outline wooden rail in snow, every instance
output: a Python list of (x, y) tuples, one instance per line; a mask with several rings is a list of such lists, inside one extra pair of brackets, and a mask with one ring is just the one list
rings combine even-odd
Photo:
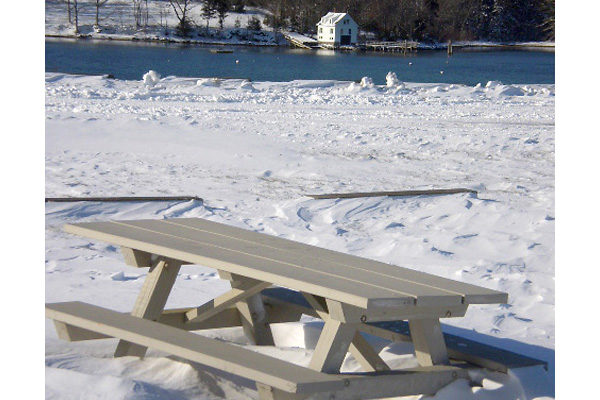
[(46, 197), (44, 202), (79, 202), (83, 201), (90, 202), (122, 202), (145, 201), (191, 201), (189, 200), (203, 201), (202, 198), (195, 196), (146, 196), (148, 197), (140, 196), (125, 196), (121, 197)]
[(463, 193), (472, 193), (477, 195), (477, 191), (466, 188), (452, 188), (448, 189), (434, 189), (416, 190), (394, 191), (365, 192), (343, 193), (319, 194), (310, 194), (305, 196), (317, 199), (325, 199), (348, 198), (375, 197), (384, 197), (409, 196), (432, 195), (443, 195)]

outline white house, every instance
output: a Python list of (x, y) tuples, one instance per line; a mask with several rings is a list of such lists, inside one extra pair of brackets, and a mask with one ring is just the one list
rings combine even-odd
[(345, 13), (338, 13), (330, 12), (323, 16), (317, 24), (318, 43), (324, 45), (336, 47), (338, 46), (353, 45), (357, 44), (358, 26), (349, 14)]

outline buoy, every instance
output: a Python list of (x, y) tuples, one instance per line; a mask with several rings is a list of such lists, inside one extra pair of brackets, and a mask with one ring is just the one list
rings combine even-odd
[(440, 74), (444, 74), (444, 73), (443, 69), (441, 72), (440, 70)]
[(238, 64), (239, 64), (239, 60), (236, 60), (235, 63)]

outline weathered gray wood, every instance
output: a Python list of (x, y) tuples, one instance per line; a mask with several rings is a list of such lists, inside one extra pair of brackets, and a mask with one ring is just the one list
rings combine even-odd
[(449, 366), (435, 366), (433, 367), (421, 367), (387, 372), (383, 374), (370, 374), (362, 376), (354, 376), (342, 375), (348, 377), (344, 389), (326, 393), (319, 393), (309, 398), (313, 400), (357, 400), (376, 399), (420, 395), (433, 395), (445, 386), (457, 379), (468, 379), (468, 370)]
[(251, 343), (258, 345), (274, 346), (274, 341), (269, 322), (267, 311), (262, 302), (262, 298), (260, 294), (257, 294), (235, 304), (239, 312), (245, 334)]
[(386, 276), (425, 284), (446, 289), (462, 295), (466, 304), (506, 303), (508, 294), (502, 292), (462, 282), (452, 280), (414, 270), (346, 254), (270, 235), (260, 234), (247, 230), (199, 218), (179, 218), (163, 221), (177, 226), (187, 226), (202, 231), (224, 236), (251, 243), (255, 245), (274, 247), (296, 253), (309, 254), (320, 260), (332, 261), (352, 269), (362, 269)]
[[(321, 296), (338, 299), (364, 308), (384, 308), (407, 304), (450, 304), (458, 299), (468, 303), (505, 301), (507, 294), (405, 269), (326, 250), (198, 219), (175, 219), (162, 221), (127, 221), (116, 223), (90, 223), (64, 227), (68, 231), (119, 244), (159, 253), (188, 262), (209, 265), (243, 275), (251, 276), (280, 285), (302, 289)], [(401, 284), (412, 296), (405, 296), (401, 290), (396, 289)], [(355, 279), (357, 273), (361, 274), (361, 280)], [(373, 278), (369, 284), (365, 277)], [(185, 238), (193, 234), (193, 239)]]
[[(385, 371), (390, 369), (387, 365), (379, 356), (358, 331), (355, 333), (348, 350), (361, 365), (365, 371)], [(311, 306), (316, 315), (326, 322), (332, 318), (328, 313), (328, 306), (329, 302), (325, 299), (306, 293), (302, 293), (303, 296)]]
[(321, 260), (332, 261), (356, 269), (365, 269), (389, 277), (422, 283), (439, 287), (465, 295), (465, 303), (492, 303), (506, 301), (506, 294), (504, 293), (481, 287), (443, 278), (433, 275), (349, 255), (272, 236), (256, 233), (242, 229), (201, 219), (175, 219), (164, 222), (179, 225), (189, 225), (201, 230), (235, 238), (263, 246), (272, 246), (292, 252), (310, 254)]
[(57, 321), (53, 321), (57, 332), (57, 335), (60, 339), (72, 342), (79, 341), (110, 338), (110, 337), (99, 333), (84, 329)]
[(192, 309), (186, 313), (186, 318), (191, 322), (200, 322), (220, 313), (228, 307), (255, 295), (272, 285), (270, 283), (250, 280), (242, 287), (240, 288), (234, 288), (222, 295), (210, 301), (199, 307)]
[[(178, 261), (166, 259), (158, 259), (151, 268), (145, 280), (140, 293), (137, 298), (133, 309), (131, 315), (137, 317), (155, 321), (160, 318), (169, 295), (178, 273), (181, 265)], [(143, 357), (147, 349), (140, 345), (121, 340), (118, 344), (114, 354), (115, 357), (128, 356), (134, 356)]]
[(467, 304), (434, 306), (402, 306), (394, 308), (377, 308), (370, 310), (358, 307), (337, 301), (328, 299), (327, 302), (330, 315), (337, 320), (350, 323), (388, 321), (408, 319), (439, 318), (461, 317), (465, 315), (468, 306)]
[(418, 319), (416, 320), (409, 320), (409, 325), (411, 334), (411, 338), (414, 346), (416, 358), (421, 366), (444, 365), (449, 363), (448, 354), (440, 324), (438, 319)]
[(363, 368), (366, 372), (377, 371), (389, 371), (390, 369), (388, 365), (383, 360), (379, 355), (366, 340), (361, 333), (357, 331), (354, 336), (350, 345), (349, 350), (352, 355)]
[(253, 279), (241, 276), (224, 271), (219, 271), (220, 278), (229, 280), (233, 291), (241, 290), (250, 294), (239, 298), (235, 305), (239, 313), (244, 333), (251, 343), (258, 345), (274, 345), (274, 341), (269, 322), (269, 315), (263, 303), (262, 296), (260, 295), (261, 287), (269, 287), (269, 283), (257, 281)]
[[(456, 379), (467, 377), (467, 371), (459, 368), (447, 366), (438, 366), (391, 371), (384, 375), (356, 374), (325, 374), (236, 346), (183, 331), (179, 329), (79, 302), (46, 304), (46, 317), (67, 324), (154, 348), (174, 355), (256, 381), (263, 399), (301, 399), (312, 394), (311, 399), (344, 399), (353, 400), (422, 394), (433, 394), (441, 388)], [(284, 396), (285, 392), (300, 394), (297, 396)]]
[(427, 283), (408, 281), (396, 277), (373, 273), (369, 270), (350, 267), (326, 260), (316, 258), (309, 253), (292, 252), (271, 246), (259, 246), (255, 244), (233, 238), (199, 230), (186, 226), (172, 225), (161, 220), (140, 220), (138, 221), (125, 221), (116, 223), (138, 228), (161, 235), (165, 235), (191, 242), (203, 244), (210, 244), (221, 248), (239, 251), (251, 256), (266, 258), (304, 269), (308, 269), (322, 274), (324, 279), (332, 280), (337, 279), (345, 279), (360, 283), (364, 286), (388, 290), (395, 293), (395, 297), (403, 296), (414, 298), (413, 303), (425, 306), (430, 305), (449, 304), (462, 304), (462, 295), (457, 293), (434, 287)]
[(61, 322), (138, 344), (143, 347), (150, 347), (189, 360), (218, 369), (292, 393), (311, 393), (329, 390), (336, 390), (344, 387), (343, 377), (324, 374), (234, 345), (188, 332), (155, 322), (80, 302), (63, 303), (46, 304), (46, 317)]
[(121, 247), (121, 252), (124, 258), (126, 264), (135, 267), (139, 268), (150, 267), (152, 266), (152, 255), (149, 253), (125, 247)]
[(121, 196), (119, 197), (46, 197), (44, 202), (78, 202), (82, 201), (91, 202), (129, 202), (138, 201), (142, 202), (155, 201), (191, 201), (189, 200), (203, 201), (202, 198), (195, 196)]
[[(214, 329), (236, 327), (242, 326), (240, 313), (234, 305), (214, 316), (205, 320), (192, 322), (187, 320), (186, 313), (190, 311), (190, 308), (164, 310), (157, 322), (170, 326), (188, 331), (196, 331), (210, 329)], [(102, 339), (110, 338), (108, 336), (59, 322), (54, 321), (58, 337), (63, 340), (70, 341), (80, 341)], [(274, 323), (295, 322), (299, 320), (301, 315), (301, 311), (284, 305), (267, 304), (269, 323)]]
[[(445, 340), (449, 357), (454, 360), (461, 360), (477, 366), (504, 373), (513, 368), (521, 368), (531, 366), (540, 365), (547, 369), (547, 362), (512, 352), (452, 334), (444, 333)], [(270, 288), (262, 292), (264, 302), (276, 315), (303, 314), (318, 318), (321, 317), (309, 304), (301, 293), (281, 288)], [(395, 320), (391, 322), (368, 323), (358, 325), (358, 330), (393, 342), (411, 342), (410, 333), (408, 322)], [(290, 321), (298, 319), (290, 316)]]
[(464, 193), (468, 193), (477, 194), (477, 191), (465, 188), (453, 188), (449, 189), (433, 189), (415, 190), (393, 191), (362, 192), (344, 193), (318, 194), (309, 194), (305, 196), (317, 199), (326, 199), (349, 198), (378, 197), (388, 197), (386, 196), (395, 197), (417, 196), (426, 195), (444, 195)]
[(260, 383), (256, 383), (258, 395), (258, 400), (302, 400), (308, 397), (305, 395), (299, 394), (286, 392), (276, 388)]
[(259, 257), (251, 257), (244, 253), (220, 248), (212, 245), (198, 244), (167, 236), (161, 236), (142, 230), (112, 223), (88, 223), (90, 224), (68, 225), (64, 226), (66, 231), (127, 247), (134, 248), (175, 259), (229, 271), (244, 276), (251, 276), (266, 282), (271, 282), (277, 285), (296, 288), (317, 294), (341, 299), (352, 304), (368, 307), (369, 297), (377, 297), (383, 296), (390, 299), (388, 305), (413, 304), (414, 298), (396, 297), (398, 293), (374, 288), (364, 287), (357, 282), (343, 279), (326, 279), (327, 275), (310, 270), (297, 268), (294, 266)]
[(331, 319), (326, 320), (310, 362), (309, 367), (315, 370), (330, 373), (338, 373), (348, 351), (350, 345), (354, 337), (357, 328), (355, 324), (347, 324)]

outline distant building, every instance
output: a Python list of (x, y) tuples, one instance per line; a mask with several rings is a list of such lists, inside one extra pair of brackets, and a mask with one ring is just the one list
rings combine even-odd
[(329, 12), (317, 23), (318, 43), (323, 45), (335, 47), (357, 44), (358, 26), (349, 14), (345, 13), (339, 13)]

